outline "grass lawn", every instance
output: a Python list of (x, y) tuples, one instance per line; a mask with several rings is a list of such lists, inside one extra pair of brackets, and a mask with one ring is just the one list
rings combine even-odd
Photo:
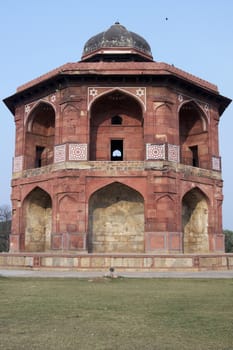
[(233, 350), (233, 280), (229, 279), (216, 280), (200, 279), (129, 279), (125, 278), (111, 279), (107, 278), (87, 279), (69, 279), (5, 278), (1, 277), (0, 282), (0, 349), (9, 350), (40, 350), (74, 350), (116, 350), (178, 349), (197, 350)]

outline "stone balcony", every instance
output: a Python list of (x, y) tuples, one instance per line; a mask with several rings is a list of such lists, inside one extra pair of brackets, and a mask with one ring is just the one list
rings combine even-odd
[(67, 170), (88, 172), (89, 174), (92, 172), (105, 172), (105, 174), (113, 176), (122, 173), (128, 172), (141, 173), (156, 172), (165, 174), (169, 172), (180, 173), (187, 177), (191, 176), (208, 178), (217, 180), (221, 180), (221, 172), (214, 170), (205, 169), (179, 163), (167, 161), (98, 161), (68, 161), (64, 162), (61, 162), (38, 168), (29, 169), (13, 173), (12, 179), (27, 178), (35, 177), (37, 176), (46, 175), (57, 172)]

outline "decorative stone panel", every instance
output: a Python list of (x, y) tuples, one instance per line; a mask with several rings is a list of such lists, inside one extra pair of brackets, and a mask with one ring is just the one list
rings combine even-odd
[(180, 232), (147, 232), (146, 234), (145, 247), (147, 254), (148, 252), (167, 253), (165, 252), (181, 253), (182, 251), (182, 233)]
[(180, 161), (180, 147), (177, 145), (170, 144), (164, 143), (166, 144), (146, 144), (146, 159), (149, 160), (166, 160), (175, 162), (179, 163)]
[(61, 234), (51, 234), (51, 249), (54, 250), (59, 250), (63, 249), (63, 235)]
[(224, 252), (225, 246), (224, 240), (225, 238), (223, 234), (216, 234), (215, 236), (214, 234), (215, 242), (215, 251), (217, 251)]
[(23, 156), (18, 156), (14, 158), (13, 165), (13, 172), (19, 172), (23, 170)]
[(166, 159), (165, 154), (165, 144), (158, 145), (154, 144), (147, 144), (146, 147), (146, 159), (148, 160), (152, 159), (153, 160), (164, 160)]
[(69, 144), (69, 161), (74, 161), (87, 160), (87, 144)]
[(169, 251), (178, 252), (182, 252), (182, 243), (183, 233), (181, 232), (169, 232), (168, 235), (168, 243)]
[(70, 250), (78, 251), (87, 249), (86, 248), (86, 234), (80, 233), (69, 233), (68, 248)]
[(62, 250), (69, 251), (67, 250), (78, 251), (84, 251), (86, 248), (86, 234), (84, 233), (71, 233), (65, 232), (60, 234), (54, 233), (56, 234), (51, 234), (51, 244), (52, 250)]
[(54, 147), (54, 163), (65, 162), (66, 160), (66, 144), (61, 144), (63, 145), (58, 145)]
[(179, 163), (180, 161), (180, 147), (176, 145), (168, 144), (168, 161), (173, 161)]
[(221, 171), (221, 161), (220, 157), (213, 156), (212, 159), (212, 169), (214, 170)]

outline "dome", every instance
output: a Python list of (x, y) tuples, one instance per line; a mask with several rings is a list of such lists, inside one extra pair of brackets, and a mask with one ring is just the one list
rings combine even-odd
[(151, 50), (149, 45), (146, 40), (139, 35), (133, 32), (129, 31), (123, 26), (118, 22), (117, 22), (107, 30), (96, 35), (90, 38), (86, 43), (83, 50), (82, 60), (93, 60), (93, 57), (100, 56), (113, 55), (117, 56), (126, 55), (129, 57), (137, 56), (137, 60), (153, 60)]

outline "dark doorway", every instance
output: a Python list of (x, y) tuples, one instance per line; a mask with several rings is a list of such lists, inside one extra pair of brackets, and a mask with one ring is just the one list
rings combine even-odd
[(190, 149), (192, 153), (192, 166), (197, 167), (199, 166), (198, 153), (198, 147), (196, 144), (195, 146), (191, 146)]
[(111, 161), (122, 161), (123, 159), (123, 140), (111, 140)]
[(45, 147), (40, 146), (36, 146), (36, 156), (35, 163), (35, 167), (41, 167), (42, 165), (42, 154), (45, 148)]

